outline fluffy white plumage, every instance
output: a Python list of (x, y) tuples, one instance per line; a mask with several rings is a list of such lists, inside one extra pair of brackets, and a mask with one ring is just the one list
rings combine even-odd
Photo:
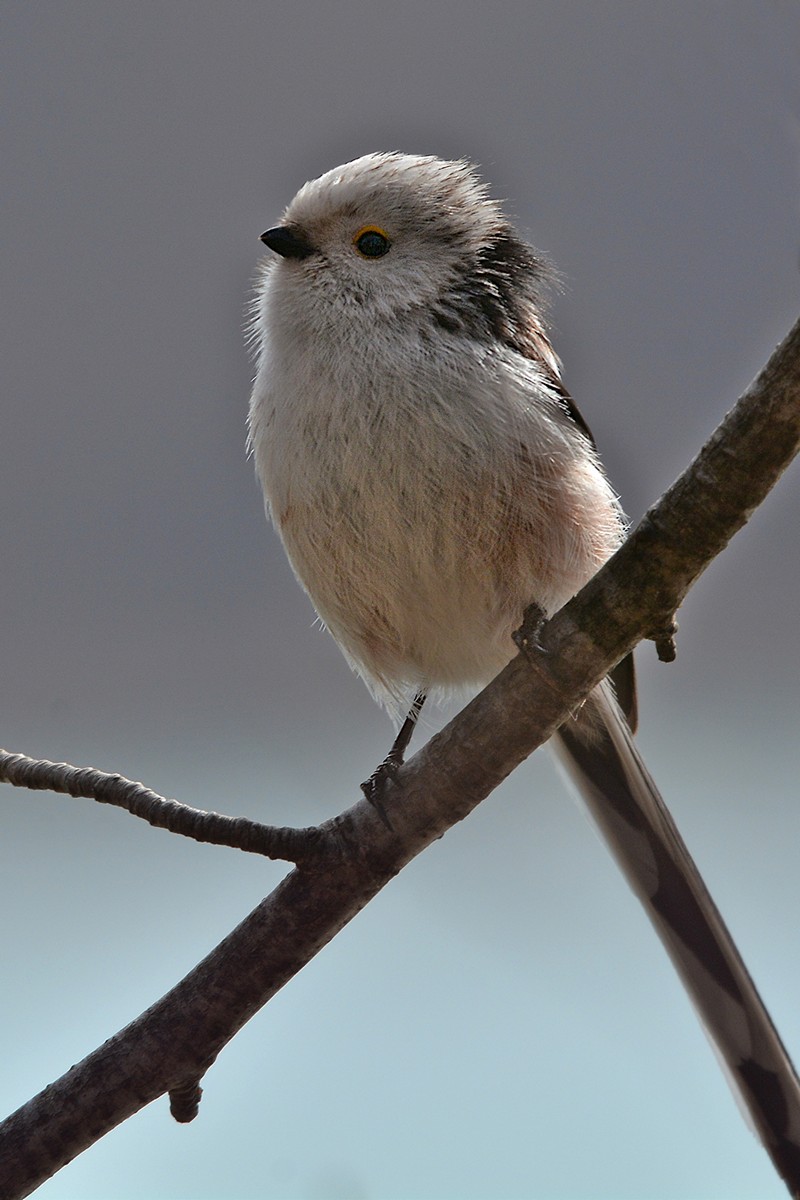
[[(265, 496), (293, 567), (331, 633), (376, 694), (396, 714), (416, 691), (441, 691), (488, 682), (514, 654), (511, 634), (531, 600), (552, 613), (585, 583), (622, 540), (622, 514), (590, 443), (571, 419), (557, 385), (555, 356), (530, 358), (493, 336), (475, 337), (474, 277), (489, 269), (486, 247), (511, 238), (507, 222), (466, 164), (396, 155), (370, 155), (305, 185), (283, 215), (283, 225), (300, 229), (316, 251), (300, 261), (285, 258), (266, 265), (258, 300), (259, 362), (251, 409), (251, 436)], [(391, 253), (372, 261), (354, 250), (353, 235), (365, 225), (381, 227), (391, 237)], [(545, 345), (536, 310), (530, 336)], [(542, 280), (532, 266), (529, 286)]]

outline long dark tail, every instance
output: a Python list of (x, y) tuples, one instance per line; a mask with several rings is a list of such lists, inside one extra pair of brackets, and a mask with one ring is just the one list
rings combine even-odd
[(607, 680), (591, 696), (576, 719), (565, 724), (554, 739), (555, 748), (579, 789), (599, 829), (665, 945), (728, 1075), (774, 1164), (794, 1197), (800, 1196), (800, 1081), (743, 961), (633, 741), (631, 732)]

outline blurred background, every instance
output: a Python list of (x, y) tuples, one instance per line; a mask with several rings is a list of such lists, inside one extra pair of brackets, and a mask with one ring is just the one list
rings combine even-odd
[[(314, 619), (269, 528), (244, 444), (251, 371), (241, 332), (263, 231), (306, 179), (371, 149), (393, 149), (473, 159), (534, 244), (551, 255), (567, 282), (551, 314), (566, 377), (633, 520), (673, 481), (766, 359), (800, 311), (800, 7), (788, 0), (406, 2), (24, 2), (7, 2), (2, 11), (4, 205), (0, 742), (8, 749), (123, 773), (191, 804), (283, 824), (316, 823), (349, 805), (390, 741), (391, 727)], [(741, 1119), (696, 1020), (651, 929), (545, 753), (538, 753), (470, 818), (409, 867), (237, 1037), (208, 1075), (198, 1121), (178, 1128), (162, 1100), (125, 1123), (40, 1189), (46, 1199), (535, 1200), (542, 1198), (769, 1198), (785, 1192)], [(798, 511), (800, 475), (792, 471), (700, 582), (681, 610), (678, 663), (660, 665), (650, 644), (640, 648), (641, 746), (790, 1048), (800, 1058), (798, 633)], [(90, 802), (2, 788), (2, 1111), (16, 1108), (165, 992), (275, 885), (284, 868), (170, 836)]]

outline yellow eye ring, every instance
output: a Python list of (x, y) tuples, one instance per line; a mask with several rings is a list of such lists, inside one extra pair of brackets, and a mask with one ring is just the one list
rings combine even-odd
[(378, 226), (370, 225), (361, 228), (353, 237), (353, 244), (356, 250), (363, 258), (378, 258), (386, 255), (391, 247), (391, 242), (387, 233)]

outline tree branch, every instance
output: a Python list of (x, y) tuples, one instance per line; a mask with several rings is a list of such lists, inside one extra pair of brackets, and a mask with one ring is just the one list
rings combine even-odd
[(693, 582), (762, 501), (800, 446), (800, 321), (689, 468), (649, 512), (619, 552), (569, 604), (545, 624), (498, 677), (404, 767), (385, 799), (391, 832), (364, 800), (321, 827), (338, 853), (295, 869), (217, 948), (159, 1002), (0, 1125), (0, 1195), (21, 1198), (107, 1131), (167, 1090), (197, 1100), (199, 1079), (232, 1036), (373, 897), (407, 862), (469, 812), (562, 723), (612, 666), (645, 636), (664, 641), (674, 613)]
[(129, 780), (118, 774), (108, 774), (93, 768), (78, 768), (66, 763), (54, 763), (0, 750), (0, 781), (31, 790), (44, 790), (90, 799), (123, 809), (153, 826), (205, 843), (211, 843), (297, 864), (318, 858), (326, 852), (329, 842), (323, 827), (295, 828), (269, 826), (243, 817), (235, 818), (214, 812), (207, 812), (161, 796), (140, 783)]

